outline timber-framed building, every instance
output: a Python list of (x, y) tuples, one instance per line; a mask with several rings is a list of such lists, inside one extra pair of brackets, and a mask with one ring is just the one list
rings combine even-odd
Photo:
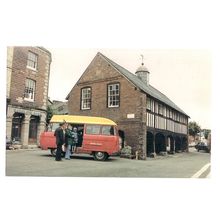
[(68, 101), (68, 108), (69, 114), (94, 116), (98, 116), (110, 118), (118, 124), (119, 132), (122, 139), (122, 148), (126, 142), (135, 151), (140, 149), (143, 157), (164, 152), (172, 152), (187, 151), (188, 147), (188, 120), (189, 116), (165, 95), (149, 84), (149, 75), (150, 73), (143, 63), (141, 65), (134, 74), (129, 71), (108, 58), (99, 52), (97, 54), (72, 89), (66, 98)]

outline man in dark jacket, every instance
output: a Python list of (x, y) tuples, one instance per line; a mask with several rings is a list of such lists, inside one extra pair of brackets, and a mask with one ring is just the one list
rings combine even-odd
[(56, 143), (57, 147), (56, 156), (55, 160), (57, 161), (61, 161), (62, 151), (62, 145), (65, 144), (65, 130), (67, 127), (67, 123), (65, 122), (61, 123), (60, 122), (60, 127), (55, 130), (54, 136), (56, 136)]

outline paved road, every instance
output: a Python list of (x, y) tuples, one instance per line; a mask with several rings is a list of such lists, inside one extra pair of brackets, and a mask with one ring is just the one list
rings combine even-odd
[[(162, 156), (153, 159), (149, 157), (146, 161), (137, 160), (133, 160), (116, 157), (110, 157), (108, 161), (104, 162), (95, 161), (90, 155), (79, 155), (73, 156), (71, 160), (64, 160), (61, 162), (56, 162), (52, 156), (51, 156), (49, 151), (43, 151), (39, 149), (35, 149), (31, 150), (12, 150), (6, 151), (6, 175), (9, 176), (63, 176), (72, 177), (149, 177), (158, 178), (156, 177), (165, 178), (187, 178), (191, 177), (201, 169), (205, 165), (210, 162), (210, 154), (203, 152), (197, 152), (192, 148), (189, 153), (178, 153), (174, 155)], [(210, 170), (210, 168), (198, 176), (203, 178), (207, 176)]]

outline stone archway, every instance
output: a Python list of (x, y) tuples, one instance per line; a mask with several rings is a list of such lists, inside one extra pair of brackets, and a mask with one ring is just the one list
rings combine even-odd
[(146, 139), (147, 141), (147, 145), (146, 143), (147, 148), (146, 153), (147, 151), (147, 156), (150, 156), (153, 152), (154, 154), (154, 137), (153, 133), (147, 131), (147, 135)]
[(183, 137), (182, 140), (182, 146), (181, 147), (182, 151), (187, 151), (187, 149), (188, 141), (186, 137)]
[(14, 142), (15, 141), (21, 142), (22, 136), (22, 126), (24, 118), (25, 117), (23, 113), (20, 113), (16, 112), (13, 114), (12, 123), (11, 138)]
[(120, 139), (120, 148), (124, 148), (125, 144), (125, 132), (122, 130), (118, 130), (118, 132)]
[(172, 135), (168, 135), (167, 138), (167, 142), (169, 147), (168, 152), (173, 153), (174, 151), (174, 139)]
[(166, 145), (165, 136), (161, 133), (157, 133), (155, 136), (155, 148), (156, 154), (159, 154), (161, 152), (166, 152)]
[(38, 132), (38, 128), (40, 120), (40, 117), (38, 116), (33, 116), (33, 114), (30, 118), (29, 131), (28, 143), (31, 144), (37, 144)]
[(178, 136), (176, 136), (175, 139), (175, 152), (180, 152), (181, 151), (181, 147), (182, 143), (181, 142), (181, 138)]

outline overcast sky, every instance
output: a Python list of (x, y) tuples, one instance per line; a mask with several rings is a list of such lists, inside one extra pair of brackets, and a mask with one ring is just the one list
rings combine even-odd
[(203, 128), (211, 128), (211, 77), (212, 73), (211, 64), (211, 53), (209, 50), (171, 49), (90, 49), (56, 48), (48, 48), (52, 54), (52, 58), (49, 89), (49, 97), (53, 100), (60, 100), (64, 101), (70, 91), (98, 51), (102, 53), (134, 74), (136, 70), (141, 64), (141, 54), (144, 55), (144, 63), (150, 72), (150, 84), (166, 95), (191, 117), (191, 120), (195, 120)]

